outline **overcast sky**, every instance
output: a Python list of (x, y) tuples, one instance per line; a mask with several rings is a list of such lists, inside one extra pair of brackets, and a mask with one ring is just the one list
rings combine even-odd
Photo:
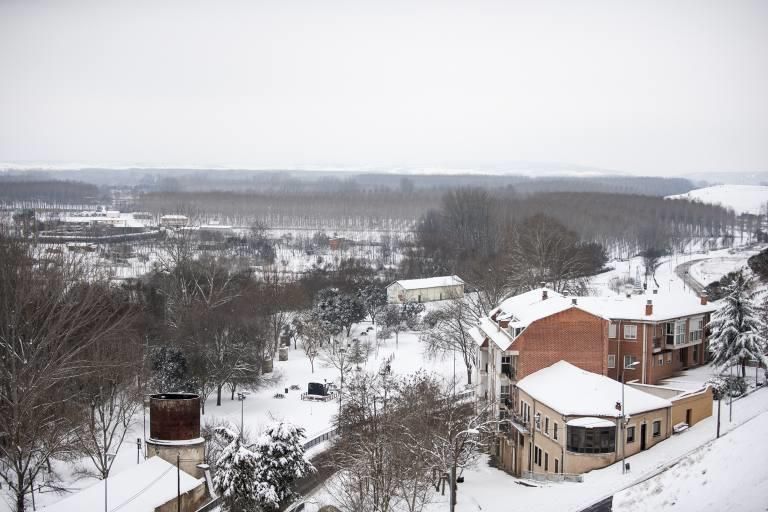
[(363, 167), (502, 169), (517, 162), (555, 162), (644, 174), (768, 170), (768, 0), (708, 0), (615, 1), (366, 0), (126, 1), (0, 0), (0, 162), (99, 165), (205, 166), (262, 168)]

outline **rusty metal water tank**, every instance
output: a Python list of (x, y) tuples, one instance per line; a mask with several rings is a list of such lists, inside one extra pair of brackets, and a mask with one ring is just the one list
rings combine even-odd
[(200, 437), (200, 395), (188, 393), (165, 393), (163, 394), (155, 394), (150, 396), (150, 438), (159, 441), (180, 441), (196, 439)]

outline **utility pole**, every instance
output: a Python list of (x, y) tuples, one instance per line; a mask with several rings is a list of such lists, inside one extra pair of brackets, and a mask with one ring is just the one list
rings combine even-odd
[(177, 512), (181, 512), (180, 486), (180, 454), (177, 453)]
[(716, 437), (718, 438), (720, 437), (721, 417), (720, 410), (721, 412), (721, 397), (718, 397), (718, 403), (717, 424), (717, 433)]

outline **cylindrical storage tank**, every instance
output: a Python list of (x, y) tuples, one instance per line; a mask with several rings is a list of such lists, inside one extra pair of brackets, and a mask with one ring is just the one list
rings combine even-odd
[(197, 394), (177, 393), (166, 393), (150, 395), (150, 437), (146, 441), (147, 457), (158, 456), (170, 463), (175, 465), (178, 460), (180, 469), (197, 478), (203, 477), (203, 471), (196, 466), (205, 462), (205, 441), (200, 435), (200, 398)]
[(200, 437), (200, 399), (198, 395), (187, 393), (167, 393), (150, 395), (150, 438), (157, 440), (170, 441), (179, 441), (195, 439)]

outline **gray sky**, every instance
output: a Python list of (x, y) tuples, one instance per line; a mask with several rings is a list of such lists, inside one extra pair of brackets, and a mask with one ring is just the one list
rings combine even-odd
[(251, 167), (386, 167), (474, 169), (503, 169), (512, 162), (558, 162), (644, 174), (768, 170), (768, 0), (721, 0), (599, 1), (381, 0), (116, 1), (0, 0), (0, 162), (57, 164)]

